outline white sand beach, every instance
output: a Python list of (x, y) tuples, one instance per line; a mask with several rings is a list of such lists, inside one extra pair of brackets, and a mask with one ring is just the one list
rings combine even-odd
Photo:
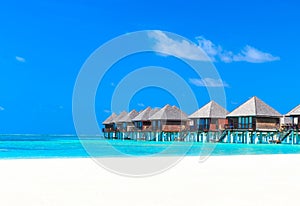
[(162, 205), (197, 205), (214, 206), (224, 205), (237, 206), (270, 205), (274, 206), (291, 205), (299, 205), (300, 179), (300, 155), (267, 155), (263, 156), (242, 156), (210, 157), (205, 163), (199, 163), (199, 157), (187, 157), (173, 168), (159, 175), (145, 178), (131, 178), (115, 175), (101, 168), (90, 159), (50, 159), (28, 160), (0, 160), (0, 205), (7, 206), (76, 206), (123, 205), (138, 206), (153, 205), (157, 206)]

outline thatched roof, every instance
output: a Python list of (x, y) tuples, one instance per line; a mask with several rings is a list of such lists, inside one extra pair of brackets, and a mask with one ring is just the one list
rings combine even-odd
[(186, 113), (185, 113), (175, 106), (171, 106), (167, 104), (166, 106), (165, 106), (160, 110), (150, 117), (149, 120), (175, 120), (179, 121), (183, 120), (187, 120), (188, 117)]
[(128, 114), (126, 111), (121, 112), (114, 120), (114, 123), (119, 123), (120, 118), (121, 119)]
[(132, 122), (132, 119), (136, 117), (139, 113), (135, 110), (133, 110), (121, 118), (118, 119), (118, 122)]
[(296, 116), (300, 115), (300, 105), (299, 105), (296, 107), (287, 114), (287, 116)]
[(282, 115), (277, 111), (258, 98), (256, 97), (252, 97), (252, 98), (240, 106), (232, 112), (226, 116), (231, 117), (250, 116), (263, 117), (281, 117)]
[(139, 113), (139, 115), (137, 115), (134, 119), (133, 117), (132, 121), (149, 121), (149, 118), (157, 112), (160, 110), (158, 108), (152, 109), (150, 108), (152, 107), (147, 107), (146, 109)]
[(189, 119), (193, 119), (208, 118), (223, 118), (225, 119), (227, 114), (229, 113), (226, 109), (221, 106), (214, 101), (212, 101), (210, 102), (195, 112), (189, 116)]
[(113, 114), (111, 115), (101, 124), (105, 125), (114, 123), (114, 121), (117, 116), (115, 113), (111, 113)]

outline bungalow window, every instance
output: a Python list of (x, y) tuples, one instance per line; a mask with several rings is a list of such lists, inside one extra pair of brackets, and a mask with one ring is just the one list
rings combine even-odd
[(245, 124), (246, 128), (249, 128), (249, 118), (245, 118)]
[(136, 122), (134, 123), (136, 128), (141, 129), (142, 129), (142, 122)]
[(252, 121), (253, 123), (252, 118), (252, 117), (249, 117), (249, 128), (253, 129), (251, 128), (253, 128)]
[(153, 126), (152, 124), (154, 131), (156, 128), (156, 121), (153, 121)]
[(239, 124), (238, 128), (241, 129), (245, 128), (244, 127), (243, 122), (244, 117), (239, 117)]
[(252, 127), (252, 117), (239, 117), (238, 122), (238, 128), (241, 129), (251, 129)]
[(205, 118), (206, 119), (198, 119), (197, 122), (198, 129), (203, 130), (208, 130), (209, 128), (209, 123), (210, 125), (209, 119)]
[(162, 121), (158, 120), (157, 125), (158, 129), (161, 129), (161, 122)]

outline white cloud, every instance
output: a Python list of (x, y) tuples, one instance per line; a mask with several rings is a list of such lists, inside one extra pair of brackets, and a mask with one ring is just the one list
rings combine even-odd
[(5, 108), (0, 106), (0, 111), (4, 111), (5, 109)]
[(244, 61), (254, 63), (259, 63), (275, 61), (280, 60), (280, 58), (272, 55), (273, 54), (263, 52), (255, 48), (248, 45), (239, 53), (239, 54), (234, 56), (233, 59), (235, 61)]
[(105, 108), (104, 113), (110, 113), (111, 111), (106, 109)]
[(221, 61), (227, 63), (233, 62), (234, 55), (233, 52), (229, 51), (224, 51), (220, 53), (219, 52), (218, 56)]
[(194, 85), (200, 87), (229, 87), (229, 85), (225, 82), (220, 79), (216, 79), (210, 78), (198, 79), (193, 78), (189, 79), (189, 82)]
[(215, 61), (215, 57), (222, 51), (222, 48), (220, 46), (216, 46), (214, 43), (209, 40), (208, 40), (201, 36), (197, 37), (196, 38), (198, 42), (198, 47), (203, 50), (204, 50), (205, 53), (214, 61)]
[(280, 58), (272, 55), (272, 54), (261, 51), (253, 47), (248, 45), (243, 48), (239, 53), (235, 54), (231, 51), (224, 50), (220, 45), (216, 45), (209, 40), (205, 39), (204, 37), (200, 36), (201, 37), (197, 37), (199, 47), (204, 50), (211, 59), (214, 60), (218, 59), (223, 62), (227, 63), (234, 62), (238, 62), (242, 61), (252, 63), (261, 63), (275, 61), (280, 60)]
[(165, 55), (170, 55), (191, 60), (202, 61), (219, 61), (227, 63), (234, 62), (240, 62), (242, 61), (252, 63), (261, 63), (275, 61), (280, 60), (280, 58), (272, 55), (272, 54), (261, 51), (253, 47), (248, 45), (243, 48), (240, 52), (236, 53), (223, 49), (222, 46), (214, 44), (213, 42), (207, 39), (202, 36), (196, 37), (197, 45), (184, 40), (177, 40), (170, 37), (165, 33), (161, 31), (149, 31), (149, 37), (155, 39), (155, 44), (153, 49)]
[(138, 103), (138, 106), (142, 107), (146, 106), (142, 103)]
[(162, 53), (167, 55), (171, 55), (175, 56), (179, 58), (183, 58), (191, 60), (205, 61), (209, 61), (210, 60), (204, 52), (200, 50), (198, 46), (187, 41), (183, 40), (178, 41), (171, 38), (161, 31), (153, 31), (149, 32), (149, 38), (154, 38), (156, 41), (154, 47), (155, 50)]
[(22, 57), (18, 56), (14, 57), (16, 58), (16, 60), (23, 63), (26, 62), (26, 59)]

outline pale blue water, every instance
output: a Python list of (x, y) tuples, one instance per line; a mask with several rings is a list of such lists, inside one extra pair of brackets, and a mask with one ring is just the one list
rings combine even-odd
[[(228, 144), (210, 144), (194, 143), (189, 149), (189, 144), (184, 142), (173, 144), (169, 142), (137, 142), (135, 141), (103, 140), (98, 137), (93, 138), (89, 137), (84, 140), (80, 140), (75, 136), (60, 136), (38, 135), (0, 135), (0, 159), (26, 159), (31, 158), (72, 158), (77, 157), (86, 158), (90, 156), (85, 150), (81, 143), (83, 143), (85, 147), (88, 147), (91, 154), (96, 157), (108, 157), (123, 156), (118, 153), (111, 150), (112, 146), (117, 151), (133, 156), (142, 156), (153, 155), (159, 156), (166, 155), (171, 156), (182, 155), (188, 146), (187, 156), (199, 156), (205, 150), (215, 147), (211, 154), (213, 156), (240, 155), (251, 155), (274, 154), (300, 154), (300, 145), (274, 145), (270, 144), (264, 145)], [(161, 154), (162, 150), (166, 153)], [(170, 149), (168, 151), (164, 150), (168, 148)]]

